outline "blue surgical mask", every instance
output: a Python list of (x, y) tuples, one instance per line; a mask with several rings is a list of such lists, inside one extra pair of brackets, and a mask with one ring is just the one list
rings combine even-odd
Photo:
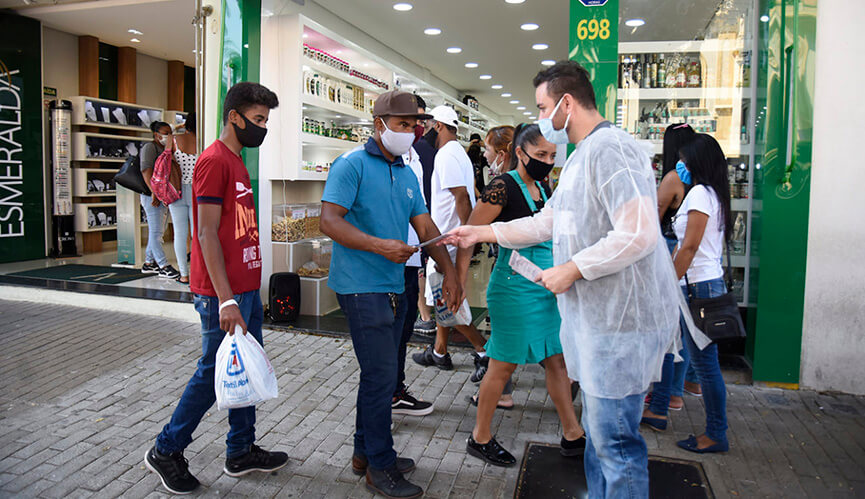
[(556, 113), (564, 97), (564, 94), (548, 117), (540, 119), (538, 123), (541, 132), (545, 139), (554, 144), (568, 144), (570, 141), (567, 132), (567, 128), (571, 114), (569, 114), (562, 129), (555, 129), (552, 120)]
[(691, 172), (687, 170), (686, 166), (684, 162), (680, 160), (676, 165), (676, 171), (680, 179), (683, 183), (687, 185), (691, 185), (692, 181)]

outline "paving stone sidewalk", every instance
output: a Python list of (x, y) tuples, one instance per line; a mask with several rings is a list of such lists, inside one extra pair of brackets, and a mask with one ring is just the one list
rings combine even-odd
[[(0, 301), (0, 497), (165, 497), (158, 478), (144, 469), (141, 458), (171, 414), (201, 351), (197, 324), (42, 304)], [(213, 408), (203, 420), (186, 454), (192, 471), (203, 484), (199, 496), (323, 498), (372, 497), (350, 467), (358, 370), (349, 341), (327, 337), (265, 331), (265, 345), (279, 378), (280, 398), (260, 405), (256, 427), (259, 442), (264, 448), (285, 450), (292, 457), (288, 467), (275, 474), (253, 474), (238, 480), (222, 473), (227, 413)], [(728, 385), (728, 405), (731, 451), (726, 455), (695, 456), (675, 448), (675, 440), (700, 432), (705, 420), (700, 399), (687, 398), (685, 410), (672, 414), (672, 430), (662, 434), (644, 431), (651, 454), (701, 461), (716, 497), (865, 497), (865, 398)], [(454, 352), (455, 372), (419, 368), (409, 361), (407, 376), (416, 395), (435, 402), (435, 412), (422, 418), (395, 416), (394, 436), (398, 453), (418, 461), (410, 479), (426, 488), (426, 497), (513, 497), (519, 469), (490, 467), (465, 454), (465, 441), (474, 423), (474, 409), (467, 400), (477, 387), (469, 381), (471, 359), (467, 351)], [(516, 410), (496, 413), (494, 432), (503, 445), (520, 458), (528, 441), (558, 442), (558, 420), (539, 366), (526, 366), (516, 372)]]

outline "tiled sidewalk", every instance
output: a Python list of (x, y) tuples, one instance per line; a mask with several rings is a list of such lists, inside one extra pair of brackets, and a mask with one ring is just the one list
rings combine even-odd
[[(0, 497), (155, 497), (165, 495), (156, 476), (144, 469), (141, 458), (169, 417), (201, 350), (197, 324), (42, 304), (0, 301), (0, 404)], [(716, 497), (865, 497), (865, 398), (730, 385), (728, 403), (731, 449), (727, 455), (693, 456), (677, 449), (674, 441), (700, 431), (704, 420), (701, 401), (688, 397), (685, 410), (672, 414), (672, 431), (662, 434), (644, 432), (652, 454), (702, 461)], [(202, 422), (186, 454), (192, 471), (203, 483), (200, 496), (299, 497), (370, 497), (362, 480), (351, 473), (350, 460), (358, 370), (349, 342), (332, 338), (265, 331), (266, 350), (278, 372), (281, 397), (258, 408), (257, 439), (264, 448), (285, 450), (292, 457), (289, 466), (273, 475), (255, 474), (237, 480), (222, 473), (227, 414), (213, 409)], [(395, 417), (394, 434), (398, 451), (419, 464), (409, 478), (426, 489), (426, 497), (512, 497), (519, 469), (494, 468), (465, 455), (465, 440), (474, 424), (474, 409), (466, 399), (477, 389), (469, 380), (470, 355), (464, 350), (454, 354), (457, 371), (422, 370), (408, 361), (408, 376), (415, 394), (435, 402), (435, 412), (423, 418)], [(515, 411), (497, 413), (493, 429), (502, 443), (520, 458), (527, 441), (558, 442), (558, 421), (538, 365), (518, 369)]]

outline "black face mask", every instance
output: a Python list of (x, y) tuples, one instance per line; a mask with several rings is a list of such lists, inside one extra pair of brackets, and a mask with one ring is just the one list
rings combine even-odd
[(554, 163), (549, 164), (541, 161), (530, 156), (526, 153), (529, 158), (528, 162), (523, 164), (529, 176), (538, 181), (541, 181), (548, 176), (554, 165)]
[(437, 148), (437, 141), (438, 133), (436, 129), (432, 128), (424, 137), (424, 138), (433, 148)]
[(258, 126), (253, 123), (241, 113), (237, 113), (245, 120), (246, 128), (242, 129), (232, 122), (238, 140), (243, 147), (252, 148), (257, 148), (262, 144), (267, 132), (267, 128)]

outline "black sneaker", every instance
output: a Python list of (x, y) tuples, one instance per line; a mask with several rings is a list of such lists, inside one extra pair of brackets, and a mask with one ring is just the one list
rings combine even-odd
[(424, 321), (419, 318), (415, 321), (413, 331), (420, 334), (427, 335), (434, 335), (437, 329), (435, 321), (433, 320)]
[[(368, 461), (365, 456), (354, 454), (351, 461), (353, 474), (360, 476), (365, 474), (368, 468)], [(405, 474), (413, 471), (416, 467), (414, 460), (407, 458), (397, 457), (395, 465), (398, 471)]]
[(266, 472), (271, 472), (279, 469), (285, 466), (288, 462), (288, 457), (286, 453), (282, 452), (269, 452), (264, 450), (253, 444), (247, 454), (234, 458), (227, 458), (225, 462), (224, 472), (230, 476), (235, 477), (239, 477), (255, 471)]
[(145, 274), (159, 274), (159, 266), (154, 262), (146, 262), (142, 265), (141, 272)]
[(159, 475), (162, 484), (170, 493), (183, 495), (190, 493), (197, 489), (200, 484), (198, 480), (188, 472), (188, 462), (180, 451), (170, 455), (163, 455), (158, 452), (154, 445), (145, 455), (144, 463), (149, 470)]
[(159, 269), (158, 273), (160, 278), (176, 280), (179, 276), (180, 278), (180, 273), (169, 264)]
[(392, 401), (392, 414), (400, 414), (414, 416), (422, 416), (430, 414), (433, 410), (433, 406), (432, 403), (416, 399), (405, 389), (395, 396), (395, 400)]
[(489, 442), (482, 444), (476, 442), (470, 433), (467, 443), (466, 449), (469, 454), (495, 466), (509, 467), (516, 463), (516, 458), (504, 448), (492, 437)]
[(486, 355), (482, 357), (476, 352), (472, 352), (473, 361), (474, 361), (475, 370), (470, 378), (473, 383), (478, 383), (482, 380), (484, 376), (487, 371), (489, 363), (489, 359)]
[(417, 498), (423, 496), (423, 489), (420, 487), (409, 482), (398, 469), (396, 465), (384, 470), (377, 470), (368, 466), (366, 473), (366, 488), (372, 492), (380, 494), (388, 498), (411, 499)]
[(426, 367), (433, 366), (443, 370), (453, 370), (454, 367), (449, 353), (444, 355), (443, 357), (438, 357), (433, 353), (435, 348), (431, 344), (427, 349), (422, 352), (413, 354), (412, 358), (416, 363)]
[(585, 451), (587, 441), (585, 435), (584, 435), (573, 441), (566, 440), (564, 436), (562, 438), (560, 444), (560, 452), (562, 456), (571, 457), (582, 456)]

